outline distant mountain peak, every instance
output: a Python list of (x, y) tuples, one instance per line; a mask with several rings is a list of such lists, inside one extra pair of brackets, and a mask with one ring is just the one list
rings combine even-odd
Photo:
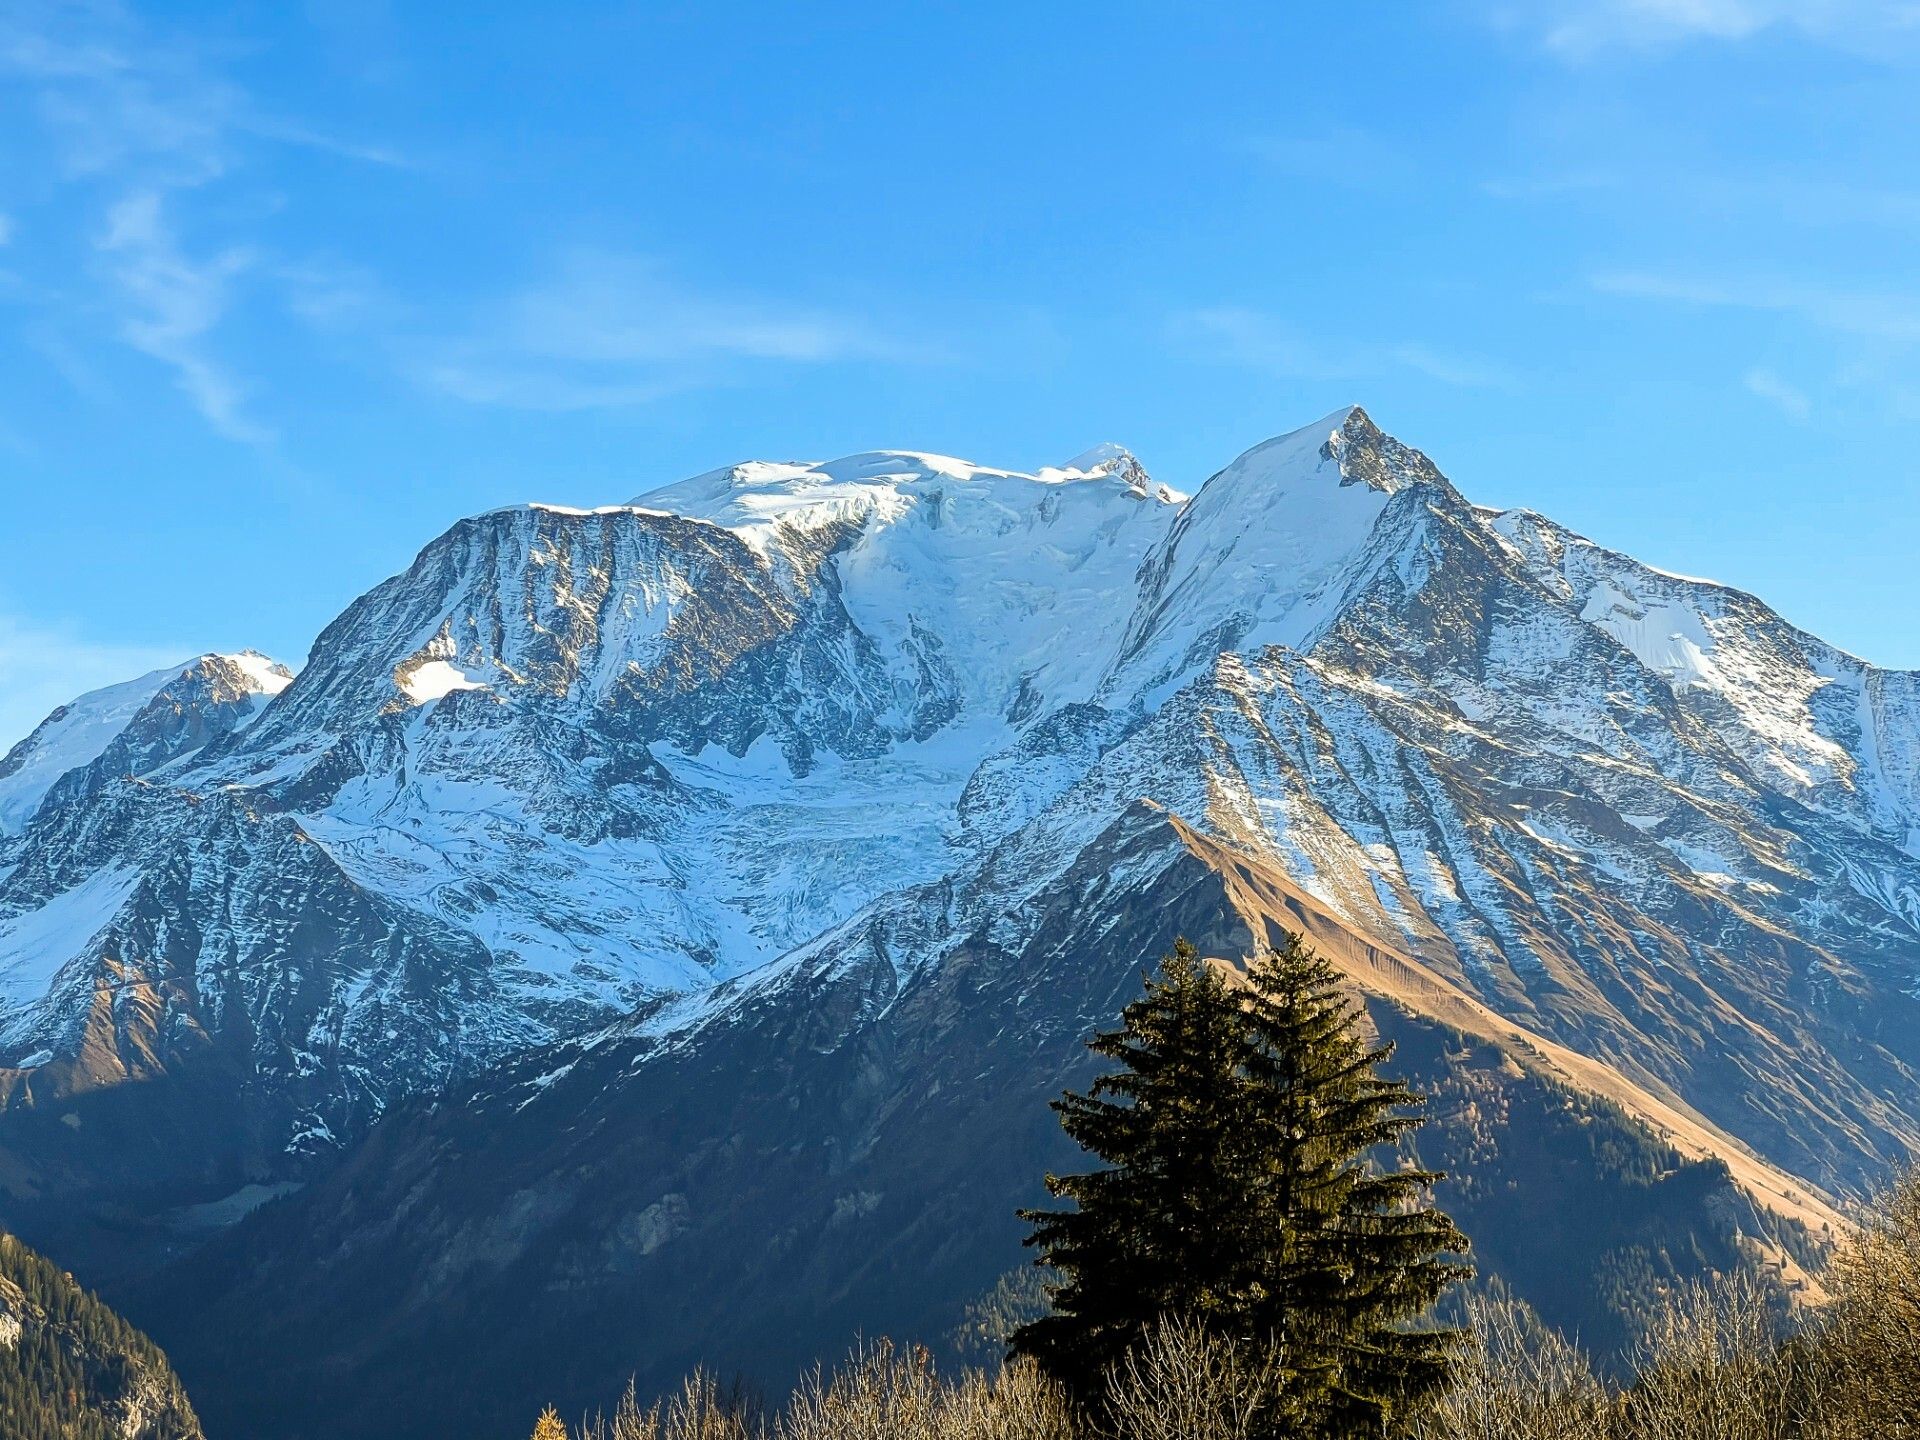
[(1125, 485), (1131, 493), (1142, 498), (1153, 497), (1166, 502), (1175, 494), (1165, 485), (1157, 486), (1144, 466), (1130, 450), (1114, 442), (1102, 442), (1058, 467), (1050, 467), (1039, 472), (1042, 478), (1057, 474), (1073, 477), (1109, 478)]
[(1322, 458), (1338, 464), (1342, 485), (1360, 484), (1389, 495), (1415, 484), (1448, 485), (1440, 471), (1425, 455), (1381, 431), (1364, 409), (1356, 404), (1327, 418), (1336, 422), (1320, 449)]
[[(57, 708), (30, 734), (0, 756), (0, 839), (24, 829), (56, 782), (114, 752), (132, 729), (157, 723), (147, 712), (157, 703), (169, 712), (206, 705), (248, 704), (247, 714), (228, 717), (236, 726), (292, 681), (292, 671), (264, 654), (250, 649), (231, 654), (205, 653), (183, 663), (158, 669), (135, 679), (89, 692)], [(177, 739), (168, 758), (175, 758), (183, 741)]]

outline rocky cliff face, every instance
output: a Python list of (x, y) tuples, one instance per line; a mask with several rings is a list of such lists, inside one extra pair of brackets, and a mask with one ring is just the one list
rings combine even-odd
[[(638, 1210), (584, 1214), (568, 1184), (519, 1183), (510, 1157), (573, 1174), (588, 1161), (542, 1138), (650, 1115), (623, 1179), (726, 1150), (728, 1129), (793, 1125), (828, 1177), (900, 1143), (885, 1116), (919, 1114), (987, 1188), (965, 1192), (1001, 1214), (1044, 1145), (1007, 1118), (1077, 1072), (1079, 1037), (1109, 1017), (1181, 924), (1233, 956), (1280, 923), (1315, 927), (1378, 1006), (1489, 1048), (1534, 1082), (1599, 1102), (1725, 1180), (1758, 1215), (1743, 1233), (1830, 1224), (1829, 1198), (1865, 1185), (1920, 1138), (1920, 676), (1878, 670), (1795, 629), (1751, 596), (1645, 568), (1531, 514), (1476, 508), (1425, 458), (1350, 409), (1249, 450), (1186, 498), (1111, 448), (1029, 475), (903, 452), (732, 467), (597, 511), (522, 506), (464, 520), (339, 617), (271, 702), (163, 680), (70, 707), (103, 717), (66, 753), (57, 715), (0, 770), (0, 1142), (10, 1206), (124, 1216), (305, 1175), (408, 1097), (455, 1086), (432, 1118), (388, 1122), (344, 1171), (357, 1189), (274, 1208), (289, 1247), (348, 1246), (332, 1219), (409, 1204), (446, 1217), (388, 1256), (427, 1307), (505, 1254), (527, 1254), (524, 1281), (594, 1290), (594, 1253), (687, 1256), (677, 1284), (741, 1242), (674, 1248), (714, 1197), (664, 1189)], [(890, 1210), (893, 1175), (821, 1196), (818, 1238)], [(829, 1252), (801, 1235), (783, 1253), (826, 1286)], [(466, 1194), (492, 1196), (498, 1233), (465, 1230)], [(386, 1155), (404, 1194), (374, 1180), (363, 1154)], [(948, 1279), (973, 1284), (989, 1257), (971, 1250)], [(845, 1284), (849, 1315), (880, 1293)], [(967, 1132), (945, 1105), (993, 1117)]]

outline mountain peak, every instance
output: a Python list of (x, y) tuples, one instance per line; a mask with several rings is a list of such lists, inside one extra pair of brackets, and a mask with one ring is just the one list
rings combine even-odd
[(1102, 442), (1057, 467), (1047, 467), (1038, 472), (1038, 478), (1109, 478), (1121, 482), (1133, 493), (1143, 498), (1154, 495), (1163, 500), (1172, 499), (1173, 492), (1166, 486), (1156, 486), (1146, 469), (1131, 451), (1114, 442)]
[(1360, 484), (1389, 496), (1413, 484), (1447, 485), (1445, 478), (1429, 458), (1380, 430), (1365, 410), (1355, 404), (1326, 418), (1322, 425), (1328, 432), (1319, 452), (1322, 458), (1338, 464), (1342, 485)]
[(765, 540), (771, 525), (849, 519), (877, 513), (896, 518), (924, 500), (937, 515), (944, 500), (974, 494), (984, 502), (1021, 509), (1040, 504), (1047, 493), (1061, 486), (1117, 481), (1136, 497), (1173, 505), (1186, 497), (1165, 486), (1155, 484), (1133, 454), (1116, 445), (1100, 445), (1064, 465), (1026, 472), (983, 465), (955, 457), (909, 450), (874, 450), (826, 461), (744, 462), (645, 492), (628, 502), (631, 507), (662, 511), (725, 526), (757, 543)]
[(57, 708), (29, 735), (0, 756), (0, 839), (23, 829), (53, 787), (68, 773), (84, 769), (145, 725), (167, 723), (148, 716), (154, 706), (169, 714), (206, 705), (250, 705), (246, 715), (227, 718), (240, 724), (293, 681), (291, 670), (259, 652), (250, 649), (230, 654), (205, 653), (183, 663), (164, 667), (132, 680), (88, 692)]
[(276, 695), (293, 682), (294, 674), (290, 668), (259, 651), (250, 648), (237, 652), (208, 654), (197, 663), (220, 661), (238, 671), (248, 689), (268, 697)]

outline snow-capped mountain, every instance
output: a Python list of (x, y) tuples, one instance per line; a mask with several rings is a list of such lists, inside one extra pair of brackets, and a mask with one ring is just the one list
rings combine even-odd
[(230, 655), (208, 655), (91, 692), (59, 708), (0, 759), (0, 839), (19, 835), (57, 782), (70, 773), (86, 770), (118, 746), (102, 767), (107, 775), (141, 773), (198, 748), (219, 733), (238, 728), (293, 679), (289, 670), (254, 651)]
[[(155, 756), (156, 768), (98, 761), (85, 784), (62, 778), (10, 845), (0, 885), (1, 1056), (39, 1093), (94, 1092), (207, 1049), (254, 1077), (240, 1134), (308, 1152), (355, 1133), (391, 1098), (770, 959), (894, 886), (932, 878), (953, 863), (956, 800), (983, 756), (1007, 742), (1022, 719), (1087, 693), (1098, 678), (1084, 655), (1058, 643), (1060, 623), (1099, 629), (1182, 499), (1150, 483), (1129, 455), (1104, 452), (1029, 476), (913, 454), (874, 454), (818, 466), (745, 465), (597, 512), (527, 505), (464, 520), (327, 627), (302, 674), (252, 722), (191, 755)], [(206, 1159), (188, 1142), (141, 1162), (199, 1172)]]
[[(1041, 897), (1066, 887), (1119, 911), (1206, 845), (1245, 859), (1328, 925), (1420, 974), (1394, 997), (1601, 1085), (1604, 1069), (1645, 1124), (1737, 1161), (1750, 1194), (1853, 1189), (1920, 1136), (1920, 676), (1878, 670), (1797, 630), (1749, 595), (1651, 570), (1528, 513), (1477, 509), (1431, 463), (1352, 408), (1250, 450), (1185, 497), (1113, 446), (1029, 475), (905, 451), (730, 467), (592, 511), (530, 504), (464, 519), (327, 627), (298, 677), (278, 691), (243, 666), (198, 700), (153, 677), (70, 706), (12, 754), (0, 794), (0, 1087), (11, 1100), (0, 1134), (42, 1193), (175, 1183), (213, 1188), (298, 1172), (302, 1158), (350, 1143), (387, 1105), (616, 1021), (650, 1054), (860, 974), (867, 998), (824, 1024), (822, 1044), (988, 945), (1053, 966)], [(1102, 847), (1143, 800), (1168, 818), (1122, 867)], [(1076, 955), (1115, 969), (1091, 994), (1108, 1003), (1142, 957)], [(1250, 940), (1244, 895), (1217, 932)], [(117, 1137), (95, 1156), (74, 1135)]]

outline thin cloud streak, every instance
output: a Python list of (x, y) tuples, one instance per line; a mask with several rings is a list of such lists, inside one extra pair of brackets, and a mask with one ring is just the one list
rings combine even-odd
[(1391, 344), (1328, 344), (1307, 336), (1280, 318), (1242, 307), (1212, 307), (1181, 312), (1169, 324), (1172, 339), (1196, 359), (1227, 362), (1289, 378), (1331, 380), (1366, 377), (1396, 370), (1410, 370), (1447, 385), (1462, 388), (1508, 390), (1519, 389), (1518, 379), (1497, 363), (1471, 356), (1442, 352), (1414, 341)]
[(1829, 332), (1909, 344), (1920, 343), (1920, 303), (1910, 294), (1859, 290), (1806, 281), (1771, 278), (1714, 279), (1690, 273), (1671, 274), (1647, 271), (1607, 271), (1589, 276), (1590, 287), (1601, 294), (1711, 308), (1728, 308), (1790, 315)]
[(164, 219), (162, 195), (146, 190), (122, 199), (109, 212), (107, 229), (97, 243), (108, 276), (122, 298), (124, 318), (119, 332), (129, 345), (172, 368), (178, 387), (219, 435), (237, 442), (259, 445), (272, 442), (273, 432), (243, 414), (243, 387), (207, 350), (206, 341), (226, 311), (233, 282), (254, 263), (246, 250), (230, 249), (198, 262), (184, 255)]
[[(1874, 398), (1885, 410), (1903, 421), (1914, 418), (1920, 385), (1920, 300), (1910, 293), (1874, 291), (1782, 278), (1709, 279), (1698, 275), (1634, 271), (1605, 273), (1589, 277), (1590, 288), (1598, 293), (1636, 300), (1779, 316), (1829, 340), (1837, 359), (1828, 383), (1833, 393), (1849, 392)], [(1809, 394), (1760, 366), (1742, 376), (1743, 387), (1797, 422), (1811, 418), (1815, 409)]]
[(936, 363), (945, 357), (934, 347), (889, 335), (856, 316), (763, 298), (703, 293), (669, 276), (659, 264), (644, 257), (577, 249), (564, 257), (553, 276), (508, 298), (472, 335), (431, 344), (414, 370), (430, 387), (469, 403), (539, 410), (607, 409), (642, 405), (700, 385), (725, 383), (746, 369), (767, 364)]
[[(21, 81), (48, 141), (57, 174), (84, 195), (104, 191), (89, 252), (116, 339), (167, 366), (179, 391), (219, 436), (238, 443), (261, 445), (272, 442), (273, 430), (248, 412), (246, 391), (216, 343), (239, 282), (245, 277), (273, 286), (304, 267), (265, 261), (261, 246), (248, 236), (231, 237), (196, 256), (178, 239), (186, 214), (208, 215), (232, 190), (222, 186), (263, 143), (307, 148), (359, 164), (403, 168), (408, 160), (388, 147), (346, 141), (263, 111), (243, 89), (211, 70), (194, 50), (170, 42), (120, 3), (36, 4), (26, 0), (0, 14), (0, 73)], [(287, 303), (298, 312), (316, 303), (313, 289), (287, 280)]]
[(1529, 35), (1547, 52), (1572, 63), (1589, 61), (1616, 51), (1660, 51), (1693, 42), (1740, 43), (1775, 31), (1870, 58), (1890, 59), (1920, 39), (1920, 5), (1908, 0), (1529, 0), (1525, 3), (1498, 3), (1487, 14), (1497, 28)]

